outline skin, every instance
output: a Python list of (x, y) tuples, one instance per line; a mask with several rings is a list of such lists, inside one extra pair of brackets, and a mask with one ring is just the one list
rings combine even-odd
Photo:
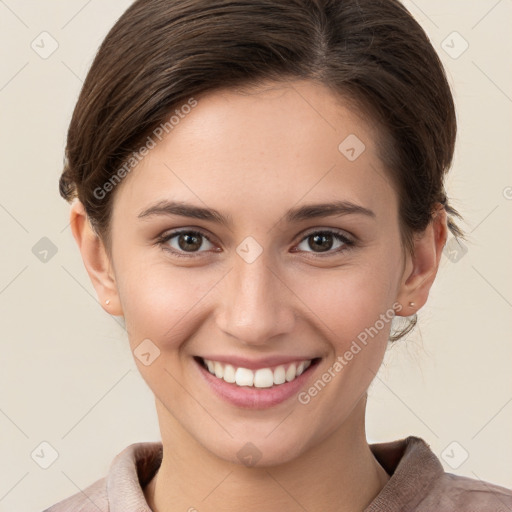
[[(160, 349), (160, 356), (147, 367), (135, 358), (139, 371), (154, 394), (164, 450), (162, 466), (144, 491), (148, 503), (155, 512), (185, 511), (194, 506), (198, 511), (345, 511), (364, 510), (390, 478), (368, 448), (364, 422), (368, 388), (383, 361), (391, 325), (390, 321), (306, 406), (294, 397), (274, 407), (256, 410), (238, 408), (218, 398), (198, 376), (192, 356), (213, 353), (256, 358), (274, 354), (285, 354), (323, 357), (304, 389), (319, 379), (356, 338), (397, 302), (404, 307), (397, 315), (409, 316), (424, 305), (436, 274), (447, 235), (446, 212), (441, 207), (424, 233), (416, 237), (414, 255), (405, 254), (400, 243), (397, 195), (378, 156), (375, 129), (324, 86), (308, 81), (283, 83), (270, 83), (247, 92), (228, 90), (211, 92), (197, 99), (199, 104), (158, 144), (115, 190), (112, 224), (112, 253), (110, 258), (100, 238), (92, 230), (79, 200), (71, 207), (71, 226), (86, 268), (105, 311), (124, 317), (132, 351), (147, 337)], [(203, 220), (174, 216), (138, 218), (138, 213), (163, 198), (215, 209), (233, 218), (230, 227)], [(375, 219), (361, 215), (329, 216), (287, 224), (283, 215), (296, 206), (344, 199), (375, 211)], [(158, 235), (179, 228), (199, 229), (209, 238), (188, 258), (173, 256), (154, 241)], [(356, 240), (356, 245), (341, 253), (335, 251), (344, 244), (333, 238), (330, 253), (321, 252), (309, 235), (328, 227)], [(349, 134), (356, 134), (367, 148), (355, 161), (349, 161), (337, 148)], [(264, 250), (250, 265), (235, 250), (250, 235)], [(262, 455), (255, 466), (242, 465), (236, 454), (250, 440)], [(165, 244), (179, 251), (178, 236)]]

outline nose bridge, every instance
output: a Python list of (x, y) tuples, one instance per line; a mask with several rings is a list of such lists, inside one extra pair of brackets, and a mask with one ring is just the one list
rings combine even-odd
[(223, 302), (223, 309), (219, 319), (220, 327), (227, 333), (235, 337), (241, 342), (249, 344), (263, 344), (276, 335), (284, 333), (292, 329), (294, 316), (291, 302), (288, 297), (287, 289), (278, 274), (278, 269), (273, 267), (272, 263), (264, 251), (252, 262), (247, 261), (242, 257), (236, 257), (233, 269), (229, 274)]

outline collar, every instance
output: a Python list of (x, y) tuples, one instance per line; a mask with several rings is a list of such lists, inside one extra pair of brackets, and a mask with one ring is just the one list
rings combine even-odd
[[(405, 510), (412, 510), (423, 498), (434, 481), (444, 473), (441, 463), (424, 440), (413, 435), (406, 438), (390, 442), (369, 444), (370, 449), (378, 461), (391, 477), (382, 490), (363, 512), (399, 512)], [(106, 482), (110, 512), (125, 512), (129, 510), (140, 512), (151, 512), (144, 496), (143, 489), (154, 476), (161, 464), (163, 453), (162, 442), (144, 442), (130, 445), (115, 457), (111, 465)]]

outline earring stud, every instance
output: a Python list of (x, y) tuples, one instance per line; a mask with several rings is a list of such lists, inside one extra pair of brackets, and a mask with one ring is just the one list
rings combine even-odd
[(415, 305), (415, 303), (413, 302), (409, 302), (409, 306), (412, 307), (416, 306)]
[(110, 300), (108, 299), (104, 302), (108, 305), (110, 304)]

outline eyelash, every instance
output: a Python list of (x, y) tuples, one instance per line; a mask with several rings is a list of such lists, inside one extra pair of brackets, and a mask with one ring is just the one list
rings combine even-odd
[[(205, 238), (208, 242), (213, 243), (207, 235), (199, 231), (186, 229), (187, 230), (180, 230), (162, 235), (156, 239), (156, 243), (161, 246), (162, 249), (167, 251), (178, 257), (192, 258), (204, 251), (194, 252), (189, 253), (189, 254), (171, 249), (167, 244), (168, 241), (182, 234), (190, 234), (199, 236)], [(350, 250), (355, 247), (356, 242), (348, 238), (336, 231), (325, 229), (326, 230), (313, 231), (305, 235), (299, 242), (299, 244), (315, 235), (332, 235), (337, 240), (343, 243), (344, 246), (333, 251), (330, 250), (325, 253), (311, 253), (317, 255), (317, 257), (324, 257), (342, 253)]]

